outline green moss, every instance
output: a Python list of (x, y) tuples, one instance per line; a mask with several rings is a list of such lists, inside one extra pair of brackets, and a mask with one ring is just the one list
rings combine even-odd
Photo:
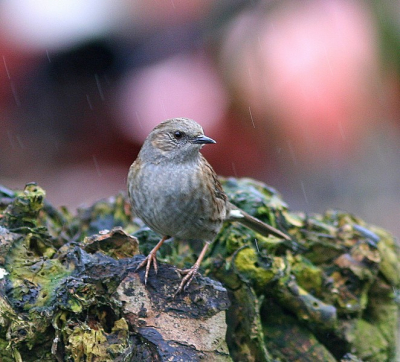
[(316, 337), (308, 328), (298, 323), (297, 319), (288, 313), (271, 299), (266, 299), (263, 304), (261, 312), (262, 323), (266, 346), (276, 361), (334, 362), (337, 361), (331, 353)]
[(296, 278), (297, 283), (303, 288), (309, 292), (314, 295), (321, 295), (323, 286), (323, 273), (322, 269), (316, 266), (307, 259), (301, 256), (302, 255), (298, 255), (292, 258), (291, 266), (291, 270), (293, 274)]
[(388, 361), (390, 352), (389, 345), (387, 341), (383, 336), (379, 329), (375, 326), (362, 319), (355, 320), (354, 328), (352, 332), (353, 343), (353, 347), (358, 357), (365, 361), (377, 362), (378, 361)]
[(263, 260), (258, 256), (256, 251), (250, 247), (246, 247), (238, 251), (234, 259), (234, 264), (237, 271), (244, 280), (251, 281), (254, 286), (258, 288), (262, 288), (275, 279), (278, 274), (279, 274), (280, 270), (277, 262), (273, 265), (269, 265), (269, 267), (265, 267), (265, 264), (270, 263), (270, 260)]
[(13, 284), (12, 293), (12, 300), (26, 310), (36, 307), (41, 307), (53, 305), (56, 296), (55, 294), (60, 282), (72, 273), (73, 268), (69, 268), (62, 264), (59, 259), (49, 259), (48, 256), (53, 256), (55, 251), (49, 238), (40, 234), (29, 233), (25, 238), (21, 238), (14, 243), (6, 258), (5, 267), (9, 274), (9, 280)]
[(37, 226), (37, 218), (40, 210), (43, 208), (45, 195), (45, 191), (34, 183), (28, 183), (23, 191), (17, 191), (15, 194), (15, 198), (11, 204), (5, 209), (3, 218), (1, 220), (1, 224), (11, 230), (17, 229), (23, 227), (33, 227)]
[(84, 322), (77, 322), (73, 328), (66, 326), (62, 329), (62, 333), (66, 342), (65, 348), (74, 361), (99, 361), (110, 362), (115, 361), (115, 356), (121, 355), (129, 346), (129, 336), (128, 325), (125, 319), (116, 320), (110, 333), (106, 333), (101, 325), (97, 323), (90, 325)]
[(133, 216), (130, 211), (130, 206), (128, 201), (123, 193), (121, 193), (116, 196), (101, 200), (87, 208), (82, 208), (78, 209), (78, 216), (74, 222), (78, 228), (81, 240), (86, 236), (90, 236), (98, 233), (103, 230), (110, 230), (117, 226), (123, 227), (128, 233), (132, 233), (138, 230), (138, 226), (132, 221)]
[(16, 361), (14, 357), (12, 355), (12, 349), (8, 341), (5, 340), (0, 338), (0, 361), (5, 362), (14, 362)]
[(387, 232), (379, 228), (374, 227), (373, 230), (375, 232), (381, 237), (381, 239), (377, 246), (382, 259), (379, 268), (380, 271), (391, 284), (396, 287), (400, 289), (400, 263), (398, 262), (399, 256), (399, 246), (395, 244), (395, 239)]
[[(355, 216), (342, 211), (330, 210), (320, 216), (290, 212), (278, 193), (264, 184), (248, 179), (227, 179), (223, 183), (231, 201), (246, 211), (292, 235), (290, 242), (263, 237), (236, 223), (226, 223), (209, 249), (201, 270), (220, 280), (229, 291), (232, 303), (228, 318), (230, 347), (239, 360), (269, 361), (276, 360), (332, 360), (332, 355), (338, 360), (351, 350), (355, 357), (366, 361), (394, 361), (398, 312), (395, 291), (400, 285), (399, 251), (393, 237), (385, 230), (369, 225)], [(53, 341), (57, 339), (58, 347), (70, 360), (115, 360), (129, 349), (129, 330), (112, 295), (119, 282), (118, 273), (128, 265), (126, 259), (137, 252), (136, 239), (126, 244), (126, 234), (103, 234), (83, 239), (102, 230), (120, 226), (128, 233), (134, 232), (140, 241), (141, 252), (147, 254), (159, 240), (159, 235), (146, 228), (139, 229), (132, 217), (126, 196), (122, 194), (102, 200), (89, 207), (81, 209), (75, 218), (66, 209), (56, 210), (44, 200), (44, 190), (31, 183), (23, 191), (13, 192), (0, 187), (2, 201), (0, 219), (0, 261), (8, 274), (0, 286), (7, 286), (0, 292), (0, 359), (21, 361), (52, 360)], [(184, 268), (193, 264), (203, 245), (199, 242), (175, 242), (165, 243), (159, 254), (159, 260)], [(131, 334), (131, 343), (143, 343), (137, 339)], [(268, 301), (276, 305), (267, 307)]]

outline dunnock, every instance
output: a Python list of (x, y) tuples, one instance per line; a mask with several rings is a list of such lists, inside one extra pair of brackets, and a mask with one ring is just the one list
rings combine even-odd
[(203, 145), (217, 143), (205, 135), (201, 126), (193, 120), (185, 118), (175, 118), (163, 122), (154, 128), (145, 141), (137, 158), (131, 166), (128, 175), (128, 192), (133, 211), (141, 219), (153, 230), (163, 237), (137, 269), (146, 266), (145, 283), (146, 283), (152, 262), (156, 273), (158, 269), (156, 257), (156, 252), (169, 237), (188, 240), (204, 240), (205, 244), (195, 264), (189, 269), (180, 271), (185, 275), (176, 293), (186, 289), (194, 278), (209, 246), (221, 228), (224, 221), (237, 221), (265, 236), (272, 234), (278, 237), (290, 240), (287, 235), (253, 217), (229, 202), (224, 192), (215, 172), (211, 166), (199, 151)]

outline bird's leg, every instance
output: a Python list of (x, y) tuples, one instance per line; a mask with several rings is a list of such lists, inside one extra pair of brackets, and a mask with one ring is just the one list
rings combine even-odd
[(136, 271), (145, 266), (146, 266), (145, 277), (145, 286), (147, 283), (147, 281), (150, 268), (152, 263), (153, 263), (155, 272), (156, 275), (158, 271), (158, 268), (156, 256), (157, 251), (158, 251), (165, 241), (165, 240), (169, 239), (169, 236), (163, 236), (162, 238), (157, 244), (150, 252), (148, 255), (135, 270)]
[(198, 270), (203, 259), (209, 246), (210, 242), (206, 242), (197, 260), (193, 266), (189, 269), (181, 270), (179, 270), (180, 273), (185, 275), (180, 284), (180, 285), (175, 294), (175, 296), (184, 290), (186, 290), (196, 274), (197, 274)]

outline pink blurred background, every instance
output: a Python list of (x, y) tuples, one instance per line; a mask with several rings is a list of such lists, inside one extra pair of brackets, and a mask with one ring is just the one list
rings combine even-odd
[(358, 0), (260, 1), (167, 1), (121, 0), (89, 1), (4, 0), (0, 5), (0, 183), (11, 188), (22, 188), (26, 182), (35, 181), (45, 189), (51, 203), (74, 208), (114, 194), (125, 188), (127, 171), (145, 137), (156, 124), (168, 118), (182, 116), (195, 119), (218, 144), (204, 148), (204, 154), (220, 175), (257, 178), (277, 188), (294, 211), (321, 212), (331, 207), (349, 210), (369, 222), (385, 227), (400, 236), (400, 41), (400, 4), (392, 1), (370, 2)]

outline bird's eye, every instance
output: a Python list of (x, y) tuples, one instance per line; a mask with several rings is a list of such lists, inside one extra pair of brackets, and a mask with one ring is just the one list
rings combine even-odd
[(178, 140), (182, 138), (184, 135), (184, 133), (180, 131), (175, 131), (173, 135), (174, 135), (174, 138)]

